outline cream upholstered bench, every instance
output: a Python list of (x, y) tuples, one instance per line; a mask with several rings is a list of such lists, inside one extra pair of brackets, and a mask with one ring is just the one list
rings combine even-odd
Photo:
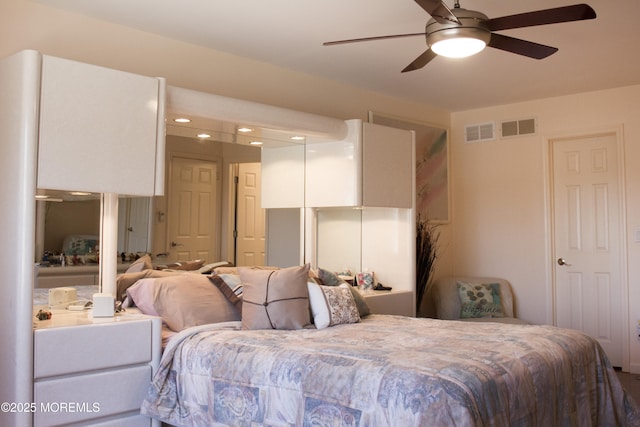
[(435, 306), (436, 317), (440, 319), (506, 323), (519, 324), (526, 324), (528, 323), (514, 316), (514, 299), (510, 283), (506, 279), (477, 277), (445, 277), (434, 281), (432, 293)]

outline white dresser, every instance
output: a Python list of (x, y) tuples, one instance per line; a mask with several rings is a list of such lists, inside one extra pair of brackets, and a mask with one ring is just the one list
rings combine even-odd
[(50, 320), (34, 320), (34, 426), (74, 425), (78, 423), (103, 426), (150, 426), (159, 424), (149, 418), (139, 414), (140, 406), (149, 386), (152, 375), (158, 367), (161, 350), (161, 319), (137, 314), (118, 314), (112, 318), (93, 318), (89, 312), (72, 312), (60, 310), (54, 312)]

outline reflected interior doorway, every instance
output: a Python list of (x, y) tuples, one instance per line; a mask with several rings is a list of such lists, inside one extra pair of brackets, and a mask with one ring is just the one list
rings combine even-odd
[(229, 216), (232, 233), (231, 246), (229, 253), (233, 255), (233, 264), (241, 266), (263, 266), (265, 261), (265, 211), (261, 206), (261, 163), (235, 163), (230, 165), (230, 173), (231, 177), (229, 181), (233, 187), (230, 191), (232, 201), (229, 205), (231, 211)]

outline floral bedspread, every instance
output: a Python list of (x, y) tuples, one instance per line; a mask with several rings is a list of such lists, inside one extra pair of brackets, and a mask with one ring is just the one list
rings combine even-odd
[(195, 328), (181, 332), (168, 345), (142, 408), (142, 413), (176, 426), (554, 426), (640, 426), (640, 413), (636, 404), (623, 390), (603, 351), (596, 341), (581, 333), (549, 326), (517, 325), (419, 319), (396, 316), (370, 315), (357, 324), (335, 326), (320, 330), (274, 331), (242, 331), (238, 321)]

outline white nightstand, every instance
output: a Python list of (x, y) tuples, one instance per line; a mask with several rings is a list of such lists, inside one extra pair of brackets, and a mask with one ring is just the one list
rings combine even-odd
[(379, 291), (370, 290), (372, 291), (364, 291), (360, 293), (365, 299), (372, 313), (377, 314), (385, 314), (400, 315), (412, 317), (415, 316), (414, 300), (413, 291), (401, 290)]
[(50, 320), (34, 320), (34, 401), (36, 409), (34, 416), (34, 426), (66, 425), (80, 422), (103, 426), (156, 426), (160, 424), (139, 413), (141, 403), (146, 394), (153, 374), (158, 366), (161, 350), (161, 318), (135, 314), (119, 314), (111, 318), (93, 318), (89, 312), (72, 312), (57, 309)]

